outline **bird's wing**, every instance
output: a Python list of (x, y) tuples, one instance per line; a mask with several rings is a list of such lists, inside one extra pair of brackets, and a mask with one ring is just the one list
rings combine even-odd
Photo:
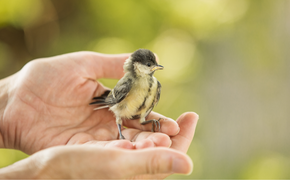
[(156, 96), (155, 97), (154, 106), (158, 104), (160, 98), (161, 90), (161, 85), (159, 81), (157, 81), (158, 84)]
[(158, 103), (160, 98), (161, 90), (161, 85), (159, 81), (157, 81), (157, 89), (154, 101), (153, 102), (149, 109), (147, 110), (146, 115), (145, 117), (149, 116), (148, 115)]
[(110, 107), (122, 101), (128, 94), (132, 87), (132, 79), (130, 78), (122, 78), (117, 84), (111, 91), (107, 91), (102, 95), (99, 97), (94, 97), (92, 103), (89, 104), (93, 105), (91, 104), (99, 105), (99, 107), (94, 110), (96, 110), (101, 109), (106, 107)]
[(132, 79), (128, 79), (125, 81), (119, 81), (115, 87), (108, 96), (105, 101), (111, 105), (121, 102), (129, 93), (132, 87)]

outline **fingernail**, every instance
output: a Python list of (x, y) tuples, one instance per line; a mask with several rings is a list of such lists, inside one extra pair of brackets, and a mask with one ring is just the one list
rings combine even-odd
[(172, 140), (170, 140), (170, 143), (169, 148), (170, 148), (172, 144)]
[(192, 163), (190, 164), (187, 163), (189, 162), (184, 159), (176, 158), (174, 160), (173, 158), (172, 172), (175, 173), (187, 174), (187, 175), (191, 174), (192, 170)]
[(179, 134), (180, 130), (180, 127), (178, 125), (178, 130), (176, 134), (174, 136), (178, 134)]

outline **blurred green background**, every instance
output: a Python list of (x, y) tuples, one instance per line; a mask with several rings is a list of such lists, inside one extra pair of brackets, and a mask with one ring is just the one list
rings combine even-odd
[[(57, 55), (77, 51), (87, 50), (105, 53), (121, 53), (132, 52), (139, 48), (147, 48), (157, 53), (160, 59), (160, 64), (164, 65), (165, 69), (155, 74), (163, 86), (161, 99), (155, 111), (176, 119), (184, 111), (196, 111), (200, 116), (195, 136), (188, 153), (194, 162), (194, 171), (190, 176), (174, 175), (168, 178), (202, 179), (219, 178), (237, 178), (250, 179), (257, 178), (290, 179), (290, 173), (290, 135), (289, 131), (290, 123), (290, 63), (289, 59), (290, 51), (290, 0), (284, 0), (124, 0), (120, 1), (114, 0), (0, 0), (0, 79), (19, 71), (23, 65), (32, 59)], [(28, 156), (18, 151), (0, 149), (0, 167), (4, 167)], [(101, 80), (106, 86), (113, 87), (116, 80)]]

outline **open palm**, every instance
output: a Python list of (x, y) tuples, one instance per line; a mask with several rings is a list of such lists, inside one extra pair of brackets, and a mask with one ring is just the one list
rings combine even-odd
[[(101, 95), (107, 88), (94, 80), (101, 78), (121, 78), (123, 75), (123, 64), (130, 54), (114, 55), (107, 55), (90, 52), (77, 52), (49, 58), (45, 58), (32, 61), (23, 67), (23, 69), (10, 77), (12, 82), (9, 88), (9, 92), (8, 102), (3, 117), (4, 123), (7, 127), (4, 133), (10, 138), (6, 142), (6, 148), (12, 148), (19, 149), (29, 154), (52, 146), (63, 145), (91, 143), (107, 146), (113, 146), (129, 148), (142, 148), (156, 146), (170, 146), (171, 141), (168, 135), (174, 135), (178, 133), (179, 128), (176, 122), (168, 118), (161, 121), (161, 133), (155, 133), (149, 132), (151, 125), (141, 126), (138, 121), (130, 120), (124, 121), (124, 125), (129, 128), (123, 129), (123, 134), (127, 140), (111, 141), (117, 139), (118, 135), (118, 131), (113, 114), (106, 109), (93, 112), (94, 106), (89, 106), (92, 97)], [(162, 116), (156, 113), (151, 113), (147, 119), (157, 119)]]

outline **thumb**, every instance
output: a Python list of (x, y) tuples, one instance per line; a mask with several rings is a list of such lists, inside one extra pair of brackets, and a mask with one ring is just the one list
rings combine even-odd
[[(126, 166), (127, 171), (122, 171), (127, 173), (128, 176), (144, 175), (163, 174), (179, 173), (184, 174), (190, 174), (193, 168), (193, 164), (191, 160), (187, 155), (171, 149), (165, 148), (150, 148), (136, 151), (128, 151), (127, 155), (122, 156), (124, 161), (127, 161), (127, 168)], [(130, 171), (127, 170), (130, 169)]]
[(119, 79), (124, 75), (123, 68), (124, 63), (127, 58), (129, 58), (130, 54), (129, 53), (125, 54), (121, 54), (111, 55), (107, 54), (93, 53), (94, 57), (94, 59), (91, 67), (93, 67), (96, 73), (96, 77), (99, 78), (108, 78)]

